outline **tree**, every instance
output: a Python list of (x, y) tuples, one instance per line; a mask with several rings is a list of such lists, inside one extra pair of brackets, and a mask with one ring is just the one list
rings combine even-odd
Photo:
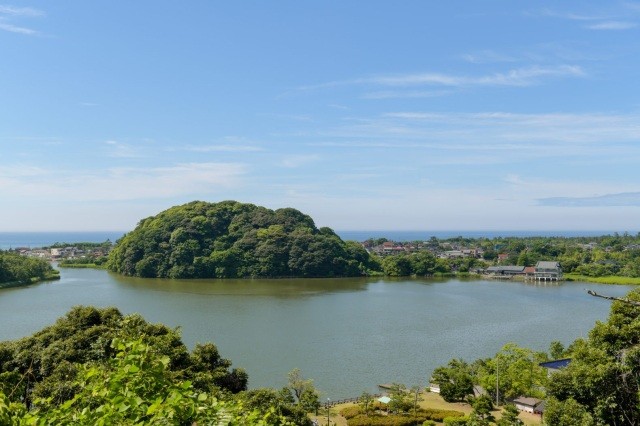
[(524, 422), (518, 417), (519, 413), (517, 407), (513, 404), (506, 404), (503, 409), (502, 416), (497, 423), (498, 426), (523, 426)]
[(391, 400), (388, 405), (389, 410), (393, 412), (407, 412), (412, 408), (413, 404), (411, 400), (411, 395), (408, 393), (405, 385), (396, 383), (393, 383), (390, 389), (389, 396)]
[(522, 395), (527, 395), (537, 397), (544, 397), (542, 390), (547, 380), (546, 370), (538, 365), (540, 361), (544, 359), (546, 355), (536, 353), (529, 349), (520, 347), (513, 343), (507, 343), (493, 359), (487, 361), (478, 371), (478, 383), (494, 396), (496, 392), (496, 382), (499, 386), (499, 394), (501, 399), (510, 400)]
[(216, 423), (243, 422), (253, 423), (267, 420), (266, 424), (286, 424), (287, 420), (281, 417), (269, 419), (256, 412), (243, 411), (242, 407), (236, 402), (231, 400), (225, 401), (218, 399), (209, 394), (197, 392), (189, 382), (176, 380), (169, 368), (170, 361), (168, 357), (159, 355), (140, 340), (126, 341), (114, 339), (112, 346), (117, 353), (107, 364), (99, 363), (90, 363), (79, 366), (80, 372), (77, 381), (81, 389), (73, 398), (61, 405), (52, 404), (50, 399), (39, 399), (34, 402), (37, 409), (24, 415), (25, 424), (168, 424)]
[(319, 396), (318, 393), (313, 385), (313, 380), (304, 378), (298, 368), (295, 368), (288, 373), (288, 382), (287, 387), (293, 394), (298, 405), (304, 408), (308, 412), (317, 410), (320, 406)]
[(440, 394), (446, 402), (453, 402), (464, 401), (468, 395), (473, 395), (473, 384), (471, 371), (468, 364), (462, 360), (458, 359), (453, 359), (449, 362), (447, 367), (439, 367), (435, 369), (432, 375), (432, 381), (440, 386)]
[(496, 420), (492, 414), (493, 406), (492, 398), (487, 395), (479, 395), (481, 396), (471, 398), (470, 403), (473, 409), (470, 417), (472, 425), (488, 425)]
[(365, 391), (360, 396), (358, 400), (358, 403), (360, 407), (362, 412), (368, 417), (372, 409), (374, 401), (373, 396), (369, 393)]
[(561, 342), (557, 341), (552, 341), (550, 345), (549, 352), (550, 355), (552, 359), (556, 360), (562, 358), (564, 355), (564, 351), (565, 351), (564, 347)]
[(593, 418), (588, 412), (586, 408), (571, 398), (561, 402), (554, 398), (549, 398), (545, 406), (544, 421), (546, 425), (553, 426), (591, 426), (596, 424)]

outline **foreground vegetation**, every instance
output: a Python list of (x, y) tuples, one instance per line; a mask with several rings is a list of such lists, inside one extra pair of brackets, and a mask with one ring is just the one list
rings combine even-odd
[(242, 369), (231, 369), (231, 362), (221, 357), (213, 344), (198, 344), (192, 352), (187, 351), (177, 332), (162, 325), (148, 323), (138, 315), (124, 316), (114, 308), (76, 307), (52, 326), (21, 340), (0, 343), (0, 425), (76, 424), (80, 425), (141, 424), (169, 424), (176, 425), (209, 424), (266, 425), (306, 425), (310, 423), (306, 413), (318, 405), (317, 395), (297, 373), (292, 375), (289, 385), (281, 390), (263, 389), (246, 391), (248, 375)]
[[(553, 342), (548, 354), (535, 352), (509, 344), (493, 358), (477, 360), (470, 364), (462, 360), (451, 360), (448, 365), (437, 368), (433, 374), (433, 381), (440, 385), (442, 397), (449, 401), (466, 401), (472, 398), (474, 385), (480, 385), (491, 395), (498, 396), (502, 402), (521, 396), (543, 397), (547, 400), (544, 415), (545, 423), (549, 425), (572, 426), (640, 424), (640, 289), (629, 292), (627, 301), (616, 301), (612, 303), (610, 316), (606, 322), (597, 322), (586, 339), (577, 339), (566, 349), (558, 342)], [(537, 363), (550, 359), (571, 358), (569, 366), (548, 376)], [(485, 418), (481, 423), (473, 412), (466, 424), (473, 425), (494, 423)]]
[(0, 288), (20, 285), (24, 285), (46, 280), (53, 280), (59, 278), (59, 274), (47, 261), (36, 258), (21, 256), (16, 253), (4, 251), (0, 251)]

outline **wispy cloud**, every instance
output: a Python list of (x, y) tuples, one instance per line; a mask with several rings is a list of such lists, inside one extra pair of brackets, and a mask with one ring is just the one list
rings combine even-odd
[[(546, 9), (541, 12), (542, 15), (566, 20), (586, 22), (593, 22), (583, 27), (592, 30), (628, 30), (636, 27), (637, 23), (628, 20), (628, 10), (621, 12), (609, 14), (603, 14), (593, 15), (565, 12), (558, 12), (550, 9)], [(634, 9), (634, 4), (626, 4), (626, 9)]]
[(44, 12), (40, 10), (28, 7), (16, 7), (8, 5), (0, 5), (0, 15), (17, 16), (36, 17), (40, 16), (44, 16)]
[(200, 152), (204, 153), (209, 152), (255, 152), (264, 151), (264, 148), (258, 146), (252, 145), (240, 145), (222, 144), (217, 145), (188, 146), (184, 150), (195, 152)]
[(27, 35), (37, 35), (38, 33), (37, 31), (27, 28), (18, 26), (8, 23), (0, 21), (0, 30), (4, 30), (4, 31)]
[(281, 166), (287, 168), (298, 168), (317, 161), (321, 158), (319, 155), (312, 154), (308, 155), (289, 155), (284, 157), (281, 161)]
[[(474, 76), (469, 76), (429, 72), (367, 77), (350, 80), (335, 81), (297, 88), (302, 91), (352, 85), (361, 85), (391, 87), (442, 86), (454, 88), (461, 87), (484, 86), (528, 86), (538, 84), (548, 78), (575, 77), (582, 77), (587, 74), (580, 66), (563, 64), (554, 66), (533, 66), (517, 68), (503, 72)], [(380, 96), (397, 95), (392, 92), (378, 92)], [(413, 92), (419, 97), (429, 92)]]
[(626, 30), (631, 29), (637, 27), (637, 23), (626, 21), (605, 21), (594, 24), (585, 26), (589, 29), (596, 30)]
[(131, 145), (112, 140), (104, 142), (107, 146), (108, 150), (108, 156), (114, 158), (132, 158), (141, 157), (141, 154), (138, 148)]
[(13, 22), (22, 18), (31, 18), (44, 16), (44, 12), (40, 10), (28, 7), (17, 7), (9, 5), (0, 5), (0, 30), (29, 36), (38, 35), (39, 32), (30, 28), (17, 24)]
[(499, 53), (493, 50), (483, 50), (479, 51), (462, 55), (462, 59), (468, 62), (478, 64), (489, 63), (512, 62), (516, 62), (519, 60), (516, 57)]
[(588, 197), (554, 197), (538, 199), (538, 204), (544, 206), (569, 207), (640, 207), (640, 192), (627, 192), (625, 193), (607, 194), (598, 196)]
[(31, 174), (17, 175), (6, 173), (10, 170), (0, 170), (0, 194), (6, 196), (15, 196), (43, 198), (52, 197), (67, 200), (83, 201), (102, 200), (104, 201), (150, 199), (166, 198), (196, 194), (212, 194), (239, 185), (241, 177), (246, 173), (246, 165), (238, 163), (181, 163), (173, 166), (154, 168), (114, 168), (102, 171), (74, 171), (33, 169)]
[(406, 91), (398, 90), (388, 90), (386, 91), (378, 91), (367, 93), (361, 96), (364, 99), (381, 99), (404, 98), (430, 98), (444, 96), (452, 93), (452, 90), (442, 90), (420, 91), (416, 91), (410, 90)]

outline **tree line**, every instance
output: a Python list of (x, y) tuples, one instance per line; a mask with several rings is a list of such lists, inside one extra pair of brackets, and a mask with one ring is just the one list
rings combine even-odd
[(26, 284), (49, 279), (55, 279), (59, 277), (57, 271), (46, 261), (42, 259), (32, 257), (22, 256), (17, 253), (8, 251), (0, 251), (0, 287), (4, 284), (14, 283), (17, 284)]

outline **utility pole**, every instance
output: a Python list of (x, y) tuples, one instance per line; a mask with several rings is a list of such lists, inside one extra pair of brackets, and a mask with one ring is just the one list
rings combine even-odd
[(496, 358), (496, 406), (499, 406), (499, 361), (497, 357)]
[(331, 399), (327, 398), (327, 426), (330, 426), (330, 400)]

